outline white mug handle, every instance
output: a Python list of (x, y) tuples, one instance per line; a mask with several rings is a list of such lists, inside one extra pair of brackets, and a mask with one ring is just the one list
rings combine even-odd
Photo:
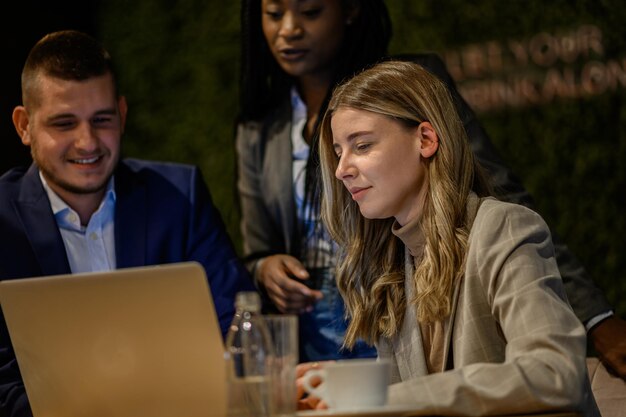
[[(309, 394), (319, 398), (329, 403), (326, 397), (326, 391), (324, 381), (326, 377), (326, 371), (323, 369), (311, 369), (303, 375), (302, 385), (305, 391)], [(321, 380), (321, 384), (316, 387), (311, 386), (311, 381), (313, 377), (319, 377)]]

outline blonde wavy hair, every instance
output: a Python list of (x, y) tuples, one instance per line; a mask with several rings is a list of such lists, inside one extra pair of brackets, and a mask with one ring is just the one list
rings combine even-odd
[[(337, 269), (337, 284), (346, 306), (346, 314), (350, 321), (344, 341), (344, 346), (351, 347), (360, 338), (372, 344), (381, 337), (393, 337), (401, 328), (408, 302), (415, 305), (419, 322), (439, 321), (450, 314), (452, 286), (463, 274), (470, 225), (466, 216), (466, 206), (469, 193), (473, 190), (482, 196), (489, 194), (489, 188), (470, 148), (465, 131), (454, 106), (450, 93), (441, 81), (417, 64), (401, 61), (386, 61), (362, 72), (338, 87), (334, 92), (322, 122), (320, 134), (320, 157), (322, 180), (322, 217), (331, 235), (341, 247), (340, 259)], [(338, 162), (333, 146), (332, 116), (340, 108), (349, 108), (381, 114), (413, 128), (425, 120), (431, 123), (439, 138), (438, 150), (427, 165), (427, 192), (421, 224), (425, 239), (425, 247), (423, 257), (410, 282), (415, 297), (408, 301), (405, 293), (404, 244), (390, 232), (394, 219), (366, 219), (360, 213), (359, 208), (341, 182), (334, 177)]]

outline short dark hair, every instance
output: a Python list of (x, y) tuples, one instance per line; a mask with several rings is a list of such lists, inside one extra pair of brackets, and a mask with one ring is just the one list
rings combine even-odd
[(92, 37), (82, 32), (71, 30), (65, 30), (48, 34), (38, 41), (31, 50), (26, 60), (21, 76), (23, 102), (33, 104), (34, 97), (33, 90), (36, 84), (36, 79), (39, 74), (43, 74), (65, 80), (71, 80), (80, 81), (110, 73), (115, 80), (110, 54), (105, 50), (101, 44)]

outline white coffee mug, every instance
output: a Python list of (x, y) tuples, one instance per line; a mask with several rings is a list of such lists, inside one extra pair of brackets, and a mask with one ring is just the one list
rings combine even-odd
[[(325, 401), (330, 409), (365, 409), (384, 406), (387, 400), (387, 392), (390, 374), (390, 364), (388, 360), (366, 359), (352, 359), (334, 362), (324, 363), (322, 368), (309, 370), (303, 377), (302, 384), (306, 392)], [(316, 387), (312, 386), (311, 381), (316, 377), (323, 381)]]

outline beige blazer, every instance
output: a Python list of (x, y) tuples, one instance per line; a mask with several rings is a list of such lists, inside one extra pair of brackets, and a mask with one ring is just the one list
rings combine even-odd
[(402, 330), (394, 339), (381, 339), (377, 345), (379, 356), (392, 360), (392, 384), (389, 389), (389, 404), (409, 404), (427, 414), (462, 414), (477, 415), (523, 413), (553, 410), (575, 410), (586, 416), (600, 416), (590, 389), (585, 365), (586, 347), (585, 329), (570, 309), (556, 264), (549, 229), (539, 215), (525, 207), (486, 198), (475, 213), (480, 200), (474, 194), (467, 209), (476, 214), (470, 234), (465, 276), (454, 289), (451, 315), (445, 322), (444, 371), (428, 375), (415, 308), (408, 306)]

